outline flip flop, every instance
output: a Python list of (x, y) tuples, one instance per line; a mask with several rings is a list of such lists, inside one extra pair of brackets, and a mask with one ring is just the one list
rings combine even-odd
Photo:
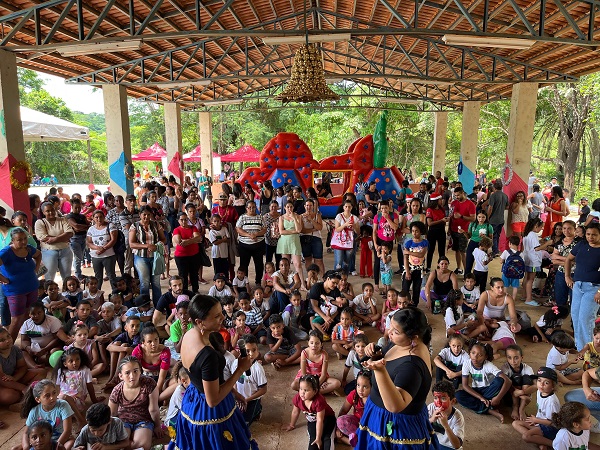
[(525, 304), (529, 306), (538, 306), (536, 307), (543, 306), (541, 305), (537, 302), (533, 300), (529, 300), (531, 301), (526, 301)]

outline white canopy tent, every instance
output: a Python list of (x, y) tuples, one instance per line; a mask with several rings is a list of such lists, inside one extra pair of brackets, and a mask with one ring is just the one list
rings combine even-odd
[(89, 140), (89, 129), (73, 123), (41, 112), (20, 106), (20, 111), (23, 128), (24, 141), (29, 142), (58, 141)]

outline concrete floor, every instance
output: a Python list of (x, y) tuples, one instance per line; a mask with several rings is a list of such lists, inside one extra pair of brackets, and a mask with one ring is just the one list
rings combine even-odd
[[(309, 447), (304, 417), (300, 418), (296, 429), (290, 432), (281, 431), (281, 426), (289, 423), (292, 397), (295, 393), (289, 386), (299, 367), (287, 368), (277, 372), (269, 365), (265, 369), (268, 380), (268, 392), (263, 401), (263, 412), (261, 421), (252, 425), (251, 432), (262, 450), (299, 450)], [(505, 417), (504, 425), (490, 415), (480, 416), (461, 408), (466, 420), (466, 428), (464, 450), (488, 448), (535, 449), (534, 445), (524, 443), (516, 431), (511, 427), (510, 410), (505, 407), (501, 409)], [(16, 413), (5, 408), (0, 411), (0, 419), (7, 424), (6, 428), (0, 430), (0, 450), (8, 449), (19, 443), (24, 429), (24, 420)], [(534, 344), (523, 336), (518, 336), (517, 341), (523, 348), (526, 362), (535, 369), (544, 364), (550, 345), (542, 343)], [(433, 337), (434, 355), (445, 345), (445, 328), (442, 315), (427, 314), (434, 330)], [(344, 366), (343, 361), (338, 361), (331, 349), (331, 344), (327, 343), (325, 347), (330, 352), (330, 367), (329, 371), (332, 376), (341, 377)], [(526, 310), (533, 320), (537, 320), (546, 309), (526, 306), (521, 301), (517, 301), (517, 308)], [(331, 395), (326, 398), (336, 413), (345, 399)], [(364, 280), (357, 276), (350, 278), (356, 294), (360, 292), (360, 286)], [(490, 276), (500, 274), (499, 262), (495, 259), (490, 268)], [(333, 263), (333, 254), (325, 254), (325, 267), (331, 267)], [(367, 333), (371, 339), (378, 337), (377, 332), (368, 327)], [(559, 386), (558, 393), (561, 401), (568, 388)], [(527, 410), (529, 414), (535, 414), (535, 403), (531, 403)], [(400, 277), (395, 274), (393, 286), (400, 287)], [(494, 362), (500, 367), (505, 361), (505, 357)], [(593, 441), (600, 444), (600, 435), (593, 435)], [(207, 292), (210, 285), (201, 286), (201, 292)], [(455, 267), (453, 255), (449, 255), (451, 262), (451, 269)], [(85, 274), (91, 275), (91, 269), (84, 269)], [(335, 445), (340, 449), (350, 448), (343, 445)], [(163, 281), (163, 291), (167, 289), (166, 281)], [(381, 297), (377, 306), (381, 311)], [(463, 278), (459, 277), (459, 287)], [(171, 273), (177, 273), (175, 268)]]

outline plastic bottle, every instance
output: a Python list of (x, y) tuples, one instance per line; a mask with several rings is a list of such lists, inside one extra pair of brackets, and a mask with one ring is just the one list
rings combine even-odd
[(441, 311), (441, 301), (438, 299), (437, 299), (434, 301), (433, 314), (439, 314)]

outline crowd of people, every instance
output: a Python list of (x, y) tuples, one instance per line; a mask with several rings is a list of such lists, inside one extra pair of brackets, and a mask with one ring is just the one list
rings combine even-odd
[[(285, 430), (295, 429), (301, 412), (307, 417), (308, 449), (330, 449), (337, 440), (355, 448), (425, 448), (461, 449), (465, 435), (465, 418), (457, 406), (504, 420), (503, 402), (511, 404), (512, 425), (526, 442), (557, 449), (598, 447), (588, 443), (590, 430), (600, 432), (600, 393), (590, 387), (600, 376), (600, 326), (595, 323), (600, 296), (600, 198), (592, 202), (592, 212), (582, 198), (578, 220), (569, 220), (563, 190), (556, 184), (539, 200), (540, 185), (533, 183), (530, 193), (520, 192), (509, 199), (500, 180), (488, 184), (483, 173), (469, 195), (460, 183), (443, 180), (440, 173), (423, 180), (414, 193), (406, 181), (396, 197), (385, 201), (375, 185), (360, 179), (352, 192), (346, 193), (334, 219), (321, 217), (317, 190), (263, 183), (257, 193), (250, 185), (224, 183), (213, 207), (206, 206), (214, 188), (208, 174), (199, 172), (181, 185), (165, 177), (149, 181), (136, 180), (134, 194), (125, 197), (95, 190), (82, 197), (53, 187), (43, 202), (37, 195), (30, 195), (31, 227), (24, 212), (0, 220), (1, 329), (0, 334), (0, 405), (20, 404), (27, 428), (19, 449), (149, 448), (169, 433), (174, 448), (259, 448), (250, 431), (270, 397), (265, 369), (270, 364), (279, 377), (288, 377), (294, 396)], [(551, 343), (545, 365), (536, 370), (526, 364), (518, 340)], [(447, 346), (432, 354), (430, 314), (443, 314)], [(546, 308), (537, 322), (519, 308), (520, 302)], [(327, 371), (332, 357), (345, 361), (343, 376), (336, 378)], [(562, 406), (555, 392), (558, 383), (584, 385), (568, 392)], [(331, 393), (346, 397), (337, 415), (326, 400)], [(94, 393), (98, 378), (107, 376), (107, 398)], [(538, 406), (535, 416), (527, 416), (525, 410), (535, 392)], [(511, 235), (504, 246), (502, 231), (507, 209)], [(487, 276), (493, 259), (502, 259), (501, 272)], [(333, 268), (324, 266), (326, 248), (334, 252)], [(455, 269), (451, 271), (447, 248), (455, 252)], [(572, 315), (573, 334), (561, 326)], [(169, 290), (163, 293), (160, 279), (168, 279)], [(507, 359), (501, 368), (494, 363), (499, 356)], [(94, 276), (84, 276), (82, 269), (91, 267)], [(54, 281), (60, 272), (62, 287)]]

